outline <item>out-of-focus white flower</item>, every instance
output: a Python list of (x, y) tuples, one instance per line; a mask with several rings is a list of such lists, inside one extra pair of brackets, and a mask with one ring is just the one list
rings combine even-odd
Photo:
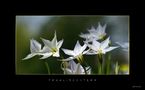
[(110, 51), (116, 48), (118, 48), (118, 46), (112, 47), (109, 46), (109, 41), (110, 37), (107, 38), (107, 39), (102, 42), (101, 43), (95, 40), (94, 39), (91, 46), (89, 43), (88, 47), (91, 49), (93, 49), (86, 53), (86, 54), (90, 55), (99, 54), (105, 54), (105, 53)]
[(67, 61), (75, 59), (79, 60), (82, 59), (82, 55), (87, 53), (88, 51), (87, 49), (86, 51), (84, 50), (88, 47), (87, 46), (85, 43), (82, 47), (80, 44), (78, 40), (74, 48), (74, 50), (65, 49), (61, 49), (63, 50), (65, 54), (70, 55), (70, 57), (66, 59), (63, 60), (66, 61)]
[(29, 59), (37, 55), (41, 55), (40, 51), (41, 53), (41, 44), (35, 40), (33, 39), (31, 39), (30, 42), (30, 49), (31, 53), (26, 56), (23, 60)]
[(86, 43), (91, 42), (95, 39), (96, 40), (100, 40), (104, 38), (104, 36), (106, 36), (105, 30), (106, 28), (106, 24), (103, 26), (100, 25), (100, 23), (98, 23), (98, 26), (96, 30), (92, 25), (92, 28), (88, 30), (90, 32), (86, 34), (81, 33), (79, 36), (80, 36), (80, 37), (85, 39), (84, 43), (85, 42)]
[[(77, 65), (72, 59), (70, 62), (69, 60), (68, 67), (66, 68), (62, 68), (65, 73), (68, 74), (85, 74), (85, 71), (79, 62)], [(86, 67), (87, 73), (87, 74), (91, 74), (91, 68), (90, 67)]]
[(98, 38), (98, 40), (103, 38), (106, 34), (106, 32), (105, 34), (106, 24), (103, 26), (100, 25), (100, 23), (98, 23), (98, 26), (96, 30), (93, 26), (90, 30), (87, 31), (91, 32), (89, 33), (97, 37), (95, 37), (97, 41)]
[(58, 57), (60, 56), (59, 51), (59, 50), (63, 43), (63, 40), (59, 40), (61, 41), (57, 42), (57, 37), (55, 32), (54, 38), (51, 40), (53, 41), (51, 41), (41, 38), (43, 42), (45, 45), (42, 50), (41, 53), (44, 53), (42, 55), (44, 56), (39, 59), (45, 59), (51, 56)]
[(123, 51), (124, 51), (128, 52), (129, 50), (128, 51), (129, 47), (129, 42), (123, 42), (125, 43), (121, 42), (116, 42), (116, 44), (120, 45)]
[(93, 39), (95, 39), (94, 35), (93, 35), (89, 33), (85, 34), (82, 33), (79, 35), (80, 37), (85, 39), (84, 43), (89, 44), (87, 43), (92, 42)]

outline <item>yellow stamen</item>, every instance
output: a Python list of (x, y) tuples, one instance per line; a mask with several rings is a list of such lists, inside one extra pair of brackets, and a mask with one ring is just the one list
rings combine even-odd
[(53, 54), (57, 52), (57, 48), (51, 48), (51, 51)]
[(80, 64), (81, 63), (83, 62), (83, 55), (81, 54), (77, 56), (76, 58)]

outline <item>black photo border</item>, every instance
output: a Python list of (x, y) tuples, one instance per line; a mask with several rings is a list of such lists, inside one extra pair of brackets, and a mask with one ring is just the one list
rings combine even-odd
[[(57, 8), (51, 8), (52, 4), (46, 9), (47, 8), (41, 10), (39, 7), (39, 9), (19, 8), (20, 6), (17, 8), (7, 9), (5, 10), (7, 19), (3, 23), (7, 26), (4, 26), (4, 32), (7, 35), (3, 34), (2, 36), (3, 38), (2, 42), (6, 44), (3, 46), (8, 48), (4, 48), (4, 52), (6, 56), (2, 56), (5, 57), (2, 59), (4, 64), (2, 64), (2, 67), (6, 67), (2, 71), (2, 79), (4, 83), (5, 84), (9, 84), (7, 85), (13, 84), (14, 87), (20, 86), (21, 87), (31, 87), (40, 88), (59, 87), (63, 88), (68, 87), (73, 88), (77, 86), (83, 88), (83, 87), (102, 88), (118, 87), (135, 88), (140, 88), (144, 87), (144, 81), (143, 76), (145, 76), (143, 72), (143, 59), (144, 54), (143, 50), (144, 44), (143, 40), (145, 35), (144, 34), (145, 12), (143, 3), (142, 2), (140, 3), (136, 3), (139, 4), (135, 7), (133, 3), (131, 7), (129, 4), (123, 4), (123, 6), (122, 7), (122, 3), (117, 6), (118, 5), (108, 7), (106, 6), (103, 8), (98, 7), (94, 6), (90, 8), (89, 9), (86, 5), (84, 8), (78, 5), (78, 7), (71, 7), (67, 5), (66, 7), (62, 6), (57, 6)], [(129, 15), (130, 17), (130, 75), (111, 75), (105, 76), (107, 75), (89, 75), (85, 76), (81, 75), (57, 75), (53, 76), (49, 75), (16, 75), (15, 70), (15, 31), (16, 15)]]

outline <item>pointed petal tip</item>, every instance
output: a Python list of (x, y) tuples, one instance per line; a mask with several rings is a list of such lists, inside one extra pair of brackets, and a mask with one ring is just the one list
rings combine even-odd
[(107, 39), (110, 39), (110, 37), (109, 35)]
[(41, 59), (46, 59), (42, 57), (40, 58), (39, 59), (43, 60)]
[(42, 41), (47, 40), (41, 37), (40, 38)]
[(21, 59), (24, 60), (28, 60), (25, 58)]
[(64, 51), (66, 49), (62, 48), (60, 49)]
[(106, 28), (107, 24), (103, 24), (105, 25), (102, 27)]
[(98, 26), (101, 26), (101, 24), (102, 23), (98, 22)]
[(64, 42), (64, 39), (59, 40), (63, 42)]
[(49, 58), (45, 56), (40, 57), (42, 58), (38, 58), (42, 60), (43, 59)]
[(77, 43), (79, 43), (79, 40), (77, 40)]
[(56, 33), (57, 35), (56, 31), (55, 29), (54, 36), (55, 37), (57, 36)]
[(31, 59), (27, 57), (26, 57), (21, 60), (26, 60)]
[(91, 29), (95, 29), (95, 28), (92, 24)]

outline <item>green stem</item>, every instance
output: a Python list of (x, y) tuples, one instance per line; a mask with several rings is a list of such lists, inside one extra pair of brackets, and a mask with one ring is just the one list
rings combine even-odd
[(102, 69), (101, 64), (98, 60), (98, 73), (101, 74), (102, 74)]
[(89, 66), (84, 58), (83, 56), (83, 60), (86, 66)]
[(103, 58), (103, 54), (101, 57), (102, 61), (101, 65), (102, 69), (102, 73), (103, 75), (105, 70), (104, 69), (105, 62)]
[(119, 67), (118, 62), (116, 62), (115, 67), (115, 74), (118, 75)]
[(97, 59), (98, 67), (98, 74), (102, 74), (103, 72), (104, 66), (103, 62), (104, 64), (103, 59), (103, 58), (102, 54), (98, 54), (97, 57), (98, 55), (98, 61)]
[(107, 61), (106, 65), (107, 63), (106, 68), (106, 74), (109, 74), (110, 72), (110, 65), (111, 55), (109, 53)]
[(50, 75), (50, 69), (48, 64), (46, 60), (44, 61), (46, 62), (44, 62), (47, 69), (48, 74)]

